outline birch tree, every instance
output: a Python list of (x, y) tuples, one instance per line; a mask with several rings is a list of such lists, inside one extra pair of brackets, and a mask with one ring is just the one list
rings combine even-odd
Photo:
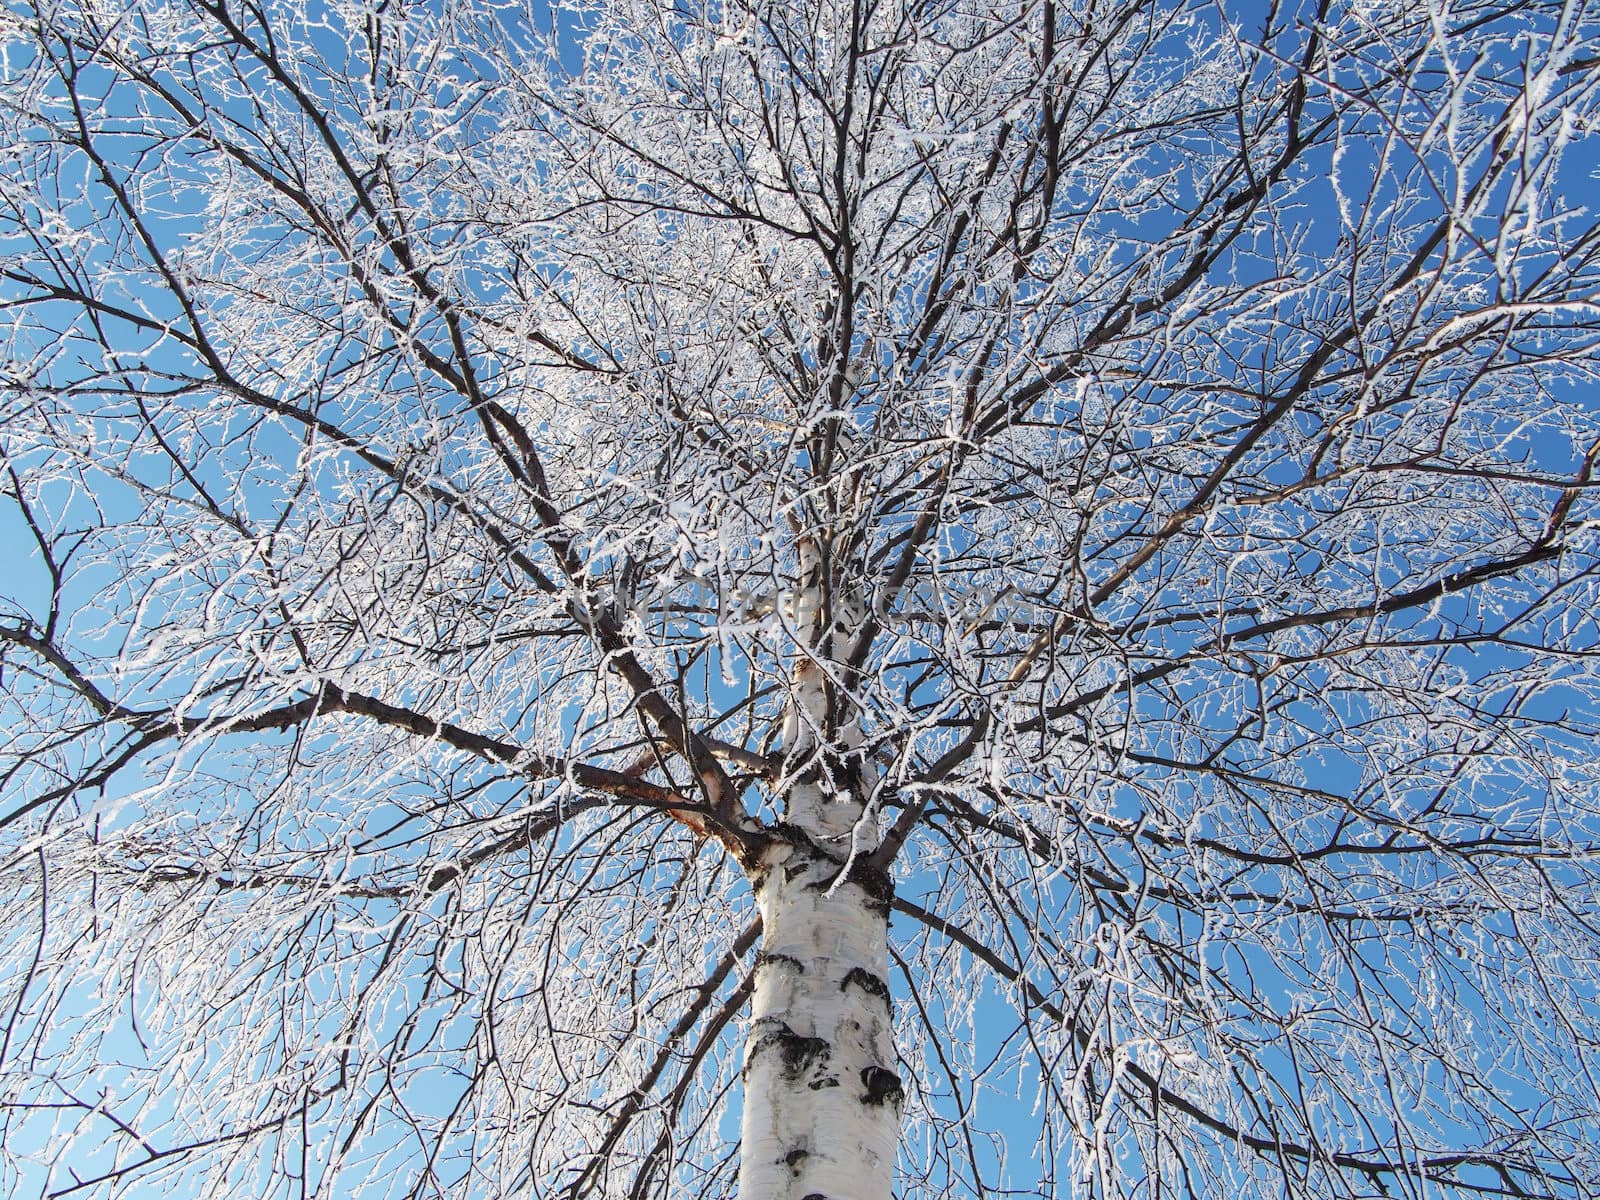
[(556, 9), (513, 0), (11, 0), (5, 17), (0, 229), (5, 578), (0, 583), (0, 1119), (6, 1187), (15, 1195), (926, 1200), (947, 1197), (1590, 1197), (1600, 1194), (1600, 817), (1596, 455), (1600, 9), (1559, 0), (602, 0)]

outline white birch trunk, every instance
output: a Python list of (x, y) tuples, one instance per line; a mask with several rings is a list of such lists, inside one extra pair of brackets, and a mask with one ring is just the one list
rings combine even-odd
[(862, 767), (852, 758), (860, 737), (848, 716), (849, 698), (823, 667), (836, 661), (863, 614), (841, 612), (822, 597), (819, 559), (803, 546), (804, 582), (796, 597), (797, 624), (812, 657), (796, 665), (784, 734), (788, 771), (785, 823), (778, 825), (753, 882), (763, 921), (763, 947), (757, 965), (746, 1053), (739, 1200), (890, 1200), (904, 1092), (895, 1068), (887, 941), (891, 888), (888, 878), (852, 853), (865, 830)]
[(763, 950), (758, 961), (746, 1061), (739, 1200), (889, 1200), (900, 1127), (902, 1084), (895, 1071), (887, 961), (888, 901), (882, 887), (852, 878), (833, 885), (843, 863), (800, 843), (769, 855), (776, 860), (756, 885), (764, 926)]

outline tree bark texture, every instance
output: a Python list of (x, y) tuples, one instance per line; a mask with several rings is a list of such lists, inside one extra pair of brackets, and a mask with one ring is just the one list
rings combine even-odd
[(887, 943), (889, 900), (886, 881), (869, 871), (852, 870), (841, 879), (845, 864), (797, 837), (792, 843), (775, 842), (755, 885), (764, 926), (745, 1055), (740, 1200), (889, 1200), (904, 1092), (895, 1068)]

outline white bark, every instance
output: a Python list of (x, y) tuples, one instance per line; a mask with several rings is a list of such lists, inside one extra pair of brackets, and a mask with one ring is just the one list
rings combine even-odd
[(859, 733), (840, 660), (865, 613), (824, 589), (825, 567), (810, 543), (801, 546), (802, 581), (793, 601), (799, 640), (810, 651), (794, 666), (785, 731), (786, 823), (777, 827), (753, 881), (763, 920), (763, 947), (758, 963), (744, 1066), (745, 1087), (739, 1196), (743, 1200), (890, 1200), (904, 1089), (895, 1068), (887, 943), (890, 879), (854, 853), (865, 808)]
[(842, 863), (802, 843), (778, 848), (756, 888), (765, 928), (746, 1050), (740, 1200), (889, 1200), (901, 1111), (902, 1084), (895, 1070), (887, 963), (887, 890), (857, 872), (834, 887)]

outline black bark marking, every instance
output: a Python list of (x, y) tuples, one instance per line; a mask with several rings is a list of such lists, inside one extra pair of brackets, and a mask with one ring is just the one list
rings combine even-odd
[(822, 1090), (830, 1088), (835, 1088), (840, 1086), (839, 1079), (835, 1076), (827, 1076), (811, 1082), (808, 1086), (812, 1090)]
[(748, 1058), (752, 1062), (758, 1054), (770, 1047), (776, 1047), (781, 1055), (785, 1076), (791, 1081), (796, 1080), (815, 1063), (824, 1062), (831, 1056), (831, 1046), (825, 1039), (798, 1035), (788, 1026), (780, 1022), (772, 1022), (773, 1028), (759, 1036), (752, 1042)]
[(756, 970), (769, 965), (786, 965), (803, 974), (806, 969), (805, 965), (799, 958), (787, 954), (764, 951), (758, 953), (755, 963)]
[(769, 836), (774, 843), (787, 844), (793, 848), (803, 860), (827, 862), (842, 866), (842, 860), (834, 858), (827, 850), (812, 839), (800, 826), (788, 822), (778, 821), (769, 826)]
[(904, 1099), (904, 1089), (900, 1078), (893, 1072), (879, 1066), (870, 1066), (861, 1071), (861, 1078), (866, 1091), (862, 1098), (863, 1103), (879, 1106), (889, 1102), (898, 1108)]
[(859, 966), (851, 968), (840, 984), (840, 990), (845, 992), (853, 983), (869, 994), (882, 999), (886, 1004), (890, 1003), (890, 987), (884, 979)]
[(831, 1052), (830, 1045), (822, 1038), (804, 1037), (790, 1033), (783, 1040), (781, 1050), (786, 1072), (792, 1077), (796, 1077), (805, 1071), (813, 1061), (827, 1058)]
[[(890, 912), (894, 898), (894, 886), (891, 876), (885, 871), (872, 865), (864, 854), (850, 864), (844, 882), (854, 885), (864, 893), (866, 898), (864, 907), (875, 915), (887, 917)], [(837, 874), (806, 884), (812, 890), (825, 891), (834, 886), (837, 881)], [(845, 864), (839, 863), (838, 867), (842, 870)], [(837, 861), (830, 859), (830, 864)]]
[(784, 1158), (785, 1163), (796, 1176), (800, 1173), (800, 1165), (809, 1156), (809, 1152), (802, 1148), (796, 1148), (789, 1151)]
[(868, 857), (864, 855), (855, 860), (846, 879), (862, 889), (871, 902), (868, 907), (874, 912), (884, 916), (889, 914), (895, 895), (894, 883), (889, 873), (871, 864)]
[[(766, 846), (788, 844), (794, 852), (781, 866), (783, 880), (792, 881), (810, 872), (822, 872), (821, 876), (804, 885), (814, 891), (824, 891), (834, 886), (847, 864), (847, 860), (836, 857), (799, 827), (787, 822), (776, 822), (768, 828)], [(872, 864), (866, 854), (849, 863), (844, 881), (861, 889), (867, 896), (866, 909), (878, 916), (888, 916), (894, 897), (894, 883), (888, 872)], [(750, 877), (758, 896), (772, 879), (773, 869), (753, 870)]]

